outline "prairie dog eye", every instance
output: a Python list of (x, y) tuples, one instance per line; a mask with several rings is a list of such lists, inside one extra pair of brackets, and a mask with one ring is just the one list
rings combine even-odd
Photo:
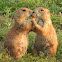
[(21, 11), (25, 11), (27, 10), (23, 10)]
[(40, 11), (45, 11), (43, 9)]

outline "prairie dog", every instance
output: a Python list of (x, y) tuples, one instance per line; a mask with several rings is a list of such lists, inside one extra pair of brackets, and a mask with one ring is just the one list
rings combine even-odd
[(7, 50), (10, 52), (10, 56), (15, 57), (13, 58), (19, 59), (26, 53), (28, 46), (28, 36), (29, 30), (30, 32), (33, 27), (32, 24), (32, 20), (28, 18), (32, 17), (31, 16), (32, 12), (33, 11), (27, 8), (21, 8), (17, 10), (14, 17), (15, 22), (13, 27), (9, 30), (6, 36), (6, 39), (4, 43), (4, 47), (9, 49)]
[[(45, 53), (45, 55), (50, 55), (52, 58), (56, 53), (57, 52), (57, 46), (58, 46), (57, 35), (56, 35), (56, 32), (53, 26), (53, 24), (52, 24), (51, 18), (50, 18), (50, 11), (48, 9), (45, 8), (39, 7), (37, 9), (34, 10), (34, 13), (32, 15), (33, 16), (33, 20), (34, 20), (34, 26), (35, 26), (35, 29), (32, 30), (35, 31), (37, 34), (35, 35), (35, 43), (34, 42), (33, 53), (34, 53), (34, 56), (37, 56), (39, 54), (40, 51), (44, 52)], [(38, 18), (38, 22), (37, 23), (35, 21), (36, 18)], [(37, 24), (38, 23), (38, 24)]]

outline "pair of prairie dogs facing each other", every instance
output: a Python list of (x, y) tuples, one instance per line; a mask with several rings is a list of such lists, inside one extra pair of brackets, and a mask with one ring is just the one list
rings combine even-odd
[[(20, 59), (20, 57), (21, 57), (26, 53), (28, 46), (28, 34), (31, 30), (32, 31), (36, 32), (35, 41), (33, 49), (34, 56), (37, 56), (39, 53), (41, 51), (47, 54), (51, 55), (52, 58), (56, 53), (58, 44), (57, 40), (57, 36), (54, 28), (52, 24), (52, 22), (50, 18), (50, 11), (48, 9), (39, 7), (40, 8), (35, 9), (34, 12), (31, 10), (27, 8), (21, 8), (17, 10), (14, 17), (15, 23), (13, 27), (11, 28), (6, 36), (6, 40), (4, 44), (5, 49), (6, 48), (8, 48), (9, 51), (11, 56), (15, 58)], [(38, 22), (36, 24), (36, 18), (38, 18)], [(30, 19), (28, 18), (32, 17), (32, 19)]]

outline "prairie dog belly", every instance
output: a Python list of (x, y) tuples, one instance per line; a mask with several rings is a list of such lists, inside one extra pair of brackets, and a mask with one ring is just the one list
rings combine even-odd
[(20, 40), (15, 44), (17, 45), (19, 52), (18, 50), (18, 55), (22, 55), (26, 53), (28, 46), (28, 38), (27, 34), (23, 34), (23, 36), (22, 34)]
[(23, 52), (24, 49), (25, 51), (28, 47), (28, 35), (24, 33), (25, 34), (20, 34), (20, 35), (16, 37), (16, 42), (14, 43), (13, 44), (17, 46), (20, 50), (21, 51)]
[(26, 34), (22, 35), (21, 41), (20, 39), (22, 45), (20, 46), (25, 47), (29, 46), (28, 45), (28, 35), (24, 35)]
[[(41, 34), (37, 34), (35, 35), (35, 39), (34, 48), (38, 49), (36, 50), (39, 51), (43, 51), (44, 50), (45, 51), (47, 47), (48, 49), (49, 44), (47, 39), (42, 35)], [(37, 23), (41, 26), (45, 25), (43, 24), (45, 23), (41, 20), (40, 19)]]
[(36, 51), (44, 51), (50, 46), (48, 40), (43, 36), (39, 34), (36, 34), (35, 39), (34, 48), (38, 50)]

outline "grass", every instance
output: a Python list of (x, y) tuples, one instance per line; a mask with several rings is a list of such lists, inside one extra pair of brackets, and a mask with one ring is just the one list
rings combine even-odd
[[(58, 13), (62, 11), (62, 0), (51, 0), (53, 1), (49, 0), (0, 0), (0, 62), (62, 62), (62, 14), (60, 14)], [(13, 23), (13, 19), (12, 19), (16, 10), (19, 8), (21, 8), (22, 7), (26, 7), (33, 10), (38, 7), (43, 7), (48, 8), (51, 12), (51, 18), (54, 26), (56, 30), (58, 39), (58, 43), (59, 43), (57, 52), (56, 56), (52, 58), (47, 56), (48, 57), (44, 57), (44, 53), (41, 52), (39, 56), (38, 57), (34, 57), (32, 54), (32, 48), (34, 43), (34, 39), (35, 33), (34, 32), (30, 32), (29, 35), (29, 44), (27, 52), (28, 53), (19, 60), (14, 59), (12, 58), (5, 52), (4, 48), (3, 44), (4, 46), (5, 37), (7, 33), (10, 28), (11, 26), (12, 28)]]

